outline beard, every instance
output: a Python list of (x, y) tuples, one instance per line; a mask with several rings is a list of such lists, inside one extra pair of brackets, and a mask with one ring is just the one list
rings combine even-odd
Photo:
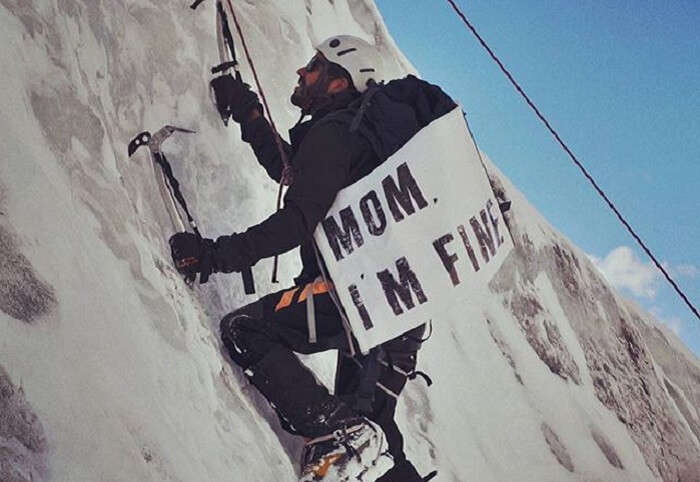
[(307, 112), (311, 104), (311, 96), (309, 95), (308, 88), (301, 79), (298, 84), (294, 89), (291, 95), (290, 100), (292, 104), (300, 108), (303, 112)]
[(332, 96), (327, 93), (329, 81), (327, 74), (323, 72), (312, 85), (307, 85), (303, 77), (300, 77), (298, 83), (290, 97), (291, 103), (300, 108), (304, 115), (313, 115), (316, 110), (327, 103)]

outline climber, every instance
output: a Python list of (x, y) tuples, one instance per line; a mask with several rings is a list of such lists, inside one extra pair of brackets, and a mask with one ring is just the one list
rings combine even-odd
[[(380, 450), (385, 436), (394, 466), (379, 481), (425, 481), (406, 458), (403, 448), (403, 438), (394, 420), (397, 398), (409, 378), (415, 378), (416, 357), (425, 329), (425, 324), (372, 350), (369, 355), (350, 356), (350, 339), (332, 297), (333, 283), (323, 275), (324, 266), (314, 250), (312, 233), (329, 209), (338, 191), (370, 173), (422, 128), (457, 106), (440, 88), (411, 76), (382, 83), (382, 60), (375, 47), (356, 37), (338, 34), (320, 43), (308, 64), (297, 70), (298, 80), (290, 102), (301, 109), (301, 118), (289, 132), (290, 143), (283, 143), (292, 171), (285, 171), (273, 130), (264, 116), (257, 96), (246, 84), (226, 74), (211, 81), (216, 100), (241, 127), (242, 139), (250, 144), (260, 164), (275, 181), (289, 182), (282, 209), (242, 233), (201, 240), (189, 233), (176, 233), (170, 241), (174, 263), (180, 272), (187, 275), (238, 272), (264, 258), (275, 256), (300, 246), (303, 269), (292, 287), (266, 296), (225, 316), (220, 324), (222, 341), (233, 362), (239, 366), (275, 409), (285, 429), (307, 438), (303, 456), (302, 480), (327, 480), (354, 475), (356, 458), (366, 465), (375, 463), (378, 455), (365, 448)], [(300, 362), (294, 352), (308, 354), (333, 349), (339, 350), (334, 395), (318, 382), (311, 371)], [(314, 303), (316, 340), (311, 340), (306, 303), (309, 298)]]

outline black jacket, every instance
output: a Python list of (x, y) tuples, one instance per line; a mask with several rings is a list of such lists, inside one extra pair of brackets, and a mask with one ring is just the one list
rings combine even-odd
[[(294, 181), (285, 195), (283, 208), (244, 233), (219, 237), (215, 244), (215, 270), (225, 272), (237, 271), (255, 264), (258, 260), (280, 254), (300, 246), (303, 269), (296, 282), (300, 284), (315, 279), (320, 273), (311, 242), (313, 231), (328, 211), (338, 191), (364, 177), (396, 151), (424, 126), (453, 109), (457, 105), (439, 88), (411, 75), (371, 89), (362, 95), (347, 92), (336, 95), (330, 105), (314, 114), (311, 120), (297, 125), (289, 131), (290, 144), (283, 143), (294, 171)], [(262, 117), (241, 125), (242, 138), (251, 145), (259, 162), (273, 179), (279, 183), (283, 166), (270, 124)]]

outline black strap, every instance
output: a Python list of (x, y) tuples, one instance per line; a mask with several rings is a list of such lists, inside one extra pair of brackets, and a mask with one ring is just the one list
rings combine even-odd
[(185, 200), (180, 190), (179, 183), (173, 173), (172, 168), (165, 155), (161, 151), (156, 151), (154, 157), (155, 161), (160, 165), (165, 175), (172, 190), (173, 194), (184, 211), (187, 217), (188, 221), (192, 227), (197, 237), (201, 239), (202, 237), (198, 229), (194, 220), (190, 214)]
[(417, 376), (421, 376), (425, 381), (428, 387), (430, 387), (433, 383), (432, 379), (424, 372), (416, 370), (412, 371), (414, 372), (409, 373), (407, 378), (410, 380), (414, 380)]
[(430, 320), (429, 323), (429, 331), (428, 335), (424, 338), (418, 338), (408, 335), (406, 335), (407, 338), (413, 341), (421, 344), (427, 341), (432, 335), (433, 331), (432, 320)]
[(418, 376), (422, 377), (426, 383), (429, 388), (433, 383), (432, 379), (424, 372), (420, 371), (414, 369), (414, 370), (408, 373), (403, 372), (399, 372), (394, 364), (390, 354), (387, 350), (384, 352), (387, 364), (390, 370), (403, 375), (410, 380), (414, 380)]
[(377, 346), (371, 350), (361, 361), (362, 369), (362, 375), (359, 386), (355, 394), (355, 409), (364, 414), (371, 414), (373, 411), (373, 406), (375, 391), (375, 387), (380, 375), (381, 369), (380, 358), (383, 352), (381, 346)]
[[(212, 75), (223, 71), (231, 67), (235, 67), (238, 63), (236, 56), (235, 47), (232, 34), (229, 26), (228, 19), (224, 10), (223, 4), (219, 1), (217, 4), (218, 15), (220, 16), (222, 25), (222, 31), (224, 38), (224, 40), (228, 48), (231, 55), (231, 61), (223, 62), (212, 69)], [(236, 71), (236, 80), (241, 80), (240, 72)]]
[(229, 61), (220, 64), (212, 68), (211, 71), (212, 74), (217, 74), (222, 72), (230, 68), (232, 68), (238, 65), (238, 61)]
[(430, 481), (432, 479), (437, 476), (438, 472), (437, 470), (433, 470), (433, 471), (424, 477), (423, 476), (423, 481), (426, 482)]
[(378, 86), (375, 82), (371, 82), (367, 92), (364, 93), (359, 109), (351, 123), (349, 131), (353, 132), (357, 130), (364, 115), (366, 110), (371, 104), (371, 100), (374, 95), (378, 90)]

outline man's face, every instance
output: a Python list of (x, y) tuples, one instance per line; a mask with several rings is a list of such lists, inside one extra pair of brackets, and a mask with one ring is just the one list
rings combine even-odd
[(317, 52), (306, 65), (298, 69), (296, 72), (299, 76), (298, 83), (294, 90), (294, 94), (298, 94), (301, 89), (312, 85), (317, 82), (321, 72), (321, 64), (325, 59), (322, 53)]
[(298, 82), (291, 96), (291, 103), (301, 108), (303, 113), (311, 113), (315, 102), (327, 100), (329, 95), (333, 95), (342, 91), (348, 88), (349, 84), (348, 80), (343, 77), (339, 77), (329, 78), (329, 69), (331, 65), (321, 52), (317, 52), (305, 66), (300, 68), (296, 71), (299, 77)]

